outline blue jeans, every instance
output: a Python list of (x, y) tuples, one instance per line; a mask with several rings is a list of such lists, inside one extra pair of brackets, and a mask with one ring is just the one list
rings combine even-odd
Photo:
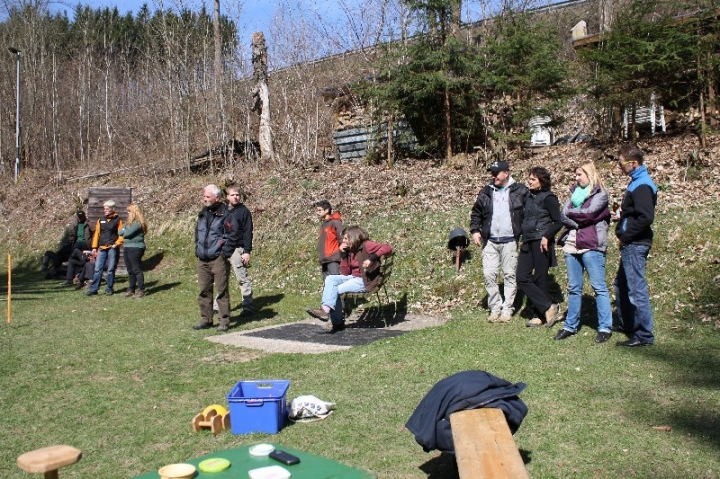
[(350, 275), (330, 275), (325, 278), (325, 282), (322, 297), (322, 304), (330, 308), (330, 318), (333, 325), (341, 325), (344, 321), (342, 302), (339, 296), (344, 293), (356, 293), (365, 291), (364, 283), (362, 278)]
[(645, 278), (646, 262), (650, 249), (650, 245), (640, 244), (627, 244), (620, 248), (621, 259), (617, 275), (614, 283), (616, 294), (616, 307), (619, 320), (619, 326), (629, 333), (632, 339), (636, 339), (650, 344), (654, 343), (653, 326), (653, 317), (649, 299), (648, 286)]
[(88, 291), (91, 292), (97, 292), (99, 288), (102, 277), (106, 261), (107, 263), (107, 277), (106, 292), (113, 292), (115, 270), (118, 262), (118, 247), (115, 248), (103, 249), (98, 250), (98, 254), (95, 265), (95, 269), (93, 279)]
[(565, 259), (568, 277), (568, 306), (564, 325), (564, 329), (574, 333), (578, 331), (580, 324), (580, 317), (584, 276), (583, 271), (587, 271), (590, 284), (595, 292), (597, 308), (598, 324), (598, 332), (611, 332), (612, 322), (612, 314), (609, 293), (605, 277), (605, 253), (598, 251), (593, 250), (580, 254), (565, 254)]

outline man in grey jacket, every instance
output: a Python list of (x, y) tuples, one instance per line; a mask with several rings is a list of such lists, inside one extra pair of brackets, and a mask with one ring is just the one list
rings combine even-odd
[(213, 324), (213, 284), (217, 290), (217, 300), (219, 311), (219, 322), (218, 331), (224, 332), (229, 329), (230, 311), (230, 303), (228, 285), (228, 260), (235, 250), (236, 237), (238, 226), (236, 217), (228, 211), (227, 207), (221, 200), (222, 193), (219, 187), (215, 185), (208, 185), (204, 190), (203, 200), (205, 207), (199, 212), (195, 233), (195, 240), (199, 290), (198, 302), (200, 307), (201, 321), (193, 327), (197, 330), (211, 328)]
[[(473, 241), (477, 246), (483, 247), (483, 273), (490, 312), (488, 322), (509, 322), (514, 314), (514, 301), (517, 289), (516, 278), (516, 271), (518, 259), (518, 241), (521, 231), (525, 195), (529, 192), (526, 186), (513, 180), (508, 163), (503, 161), (495, 161), (488, 169), (491, 173), (492, 179), (479, 194), (471, 212), (471, 230)], [(498, 274), (501, 269), (503, 273), (504, 291), (504, 300), (500, 293), (497, 281)]]

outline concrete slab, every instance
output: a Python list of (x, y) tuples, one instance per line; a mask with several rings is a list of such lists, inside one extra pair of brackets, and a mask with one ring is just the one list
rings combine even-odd
[(384, 317), (365, 312), (351, 316), (346, 322), (346, 330), (333, 334), (323, 334), (328, 325), (318, 320), (310, 319), (297, 322), (271, 326), (245, 331), (241, 331), (207, 337), (208, 340), (216, 343), (266, 351), (273, 353), (292, 353), (319, 354), (350, 349), (354, 346), (364, 345), (380, 339), (395, 337), (409, 331), (442, 325), (447, 321), (437, 317), (407, 314)]

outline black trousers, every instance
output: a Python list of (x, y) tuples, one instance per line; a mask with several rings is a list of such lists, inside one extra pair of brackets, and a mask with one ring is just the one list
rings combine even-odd
[(145, 252), (145, 248), (124, 247), (123, 250), (124, 259), (129, 278), (129, 285), (128, 289), (131, 291), (144, 291), (145, 287), (144, 282), (144, 275), (141, 266), (141, 259)]
[(517, 272), (516, 276), (518, 287), (530, 301), (536, 310), (540, 318), (544, 318), (544, 313), (553, 305), (548, 290), (548, 276), (549, 268), (552, 263), (554, 244), (550, 243), (548, 252), (540, 252), (540, 239), (528, 242), (522, 242), (518, 259)]
[(67, 272), (66, 277), (67, 281), (72, 281), (75, 275), (81, 273), (87, 261), (83, 255), (81, 249), (73, 249), (70, 257), (68, 260)]

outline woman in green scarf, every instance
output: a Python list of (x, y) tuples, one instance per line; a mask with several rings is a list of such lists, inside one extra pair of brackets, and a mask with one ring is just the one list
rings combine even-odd
[(595, 339), (596, 344), (605, 342), (611, 337), (612, 315), (609, 294), (605, 278), (605, 256), (607, 245), (607, 235), (610, 218), (610, 212), (608, 206), (608, 196), (593, 162), (589, 161), (576, 168), (575, 172), (576, 184), (571, 187), (571, 196), (564, 206), (561, 216), (568, 233), (564, 235), (563, 249), (568, 275), (568, 306), (564, 326), (556, 335), (554, 340), (562, 340), (576, 334), (580, 327), (580, 316), (584, 275), (585, 270), (596, 297), (598, 324), (598, 332)]

